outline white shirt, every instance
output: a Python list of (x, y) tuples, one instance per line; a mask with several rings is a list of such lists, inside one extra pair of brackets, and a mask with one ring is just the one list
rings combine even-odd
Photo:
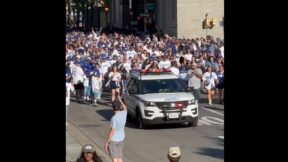
[(163, 69), (163, 68), (167, 69), (171, 67), (171, 62), (168, 60), (164, 61), (160, 61), (158, 65), (159, 67), (159, 69)]
[(82, 69), (82, 68), (77, 66), (77, 67), (74, 68), (72, 73), (73, 83), (73, 84), (77, 84), (79, 82), (77, 81), (83, 82), (83, 77), (84, 73)]
[(184, 56), (185, 60), (187, 60), (191, 61), (192, 59), (192, 54), (191, 53), (189, 54), (185, 54)]
[(70, 104), (70, 93), (71, 87), (71, 83), (66, 83), (67, 96), (66, 97), (66, 106), (69, 106)]
[(109, 67), (111, 66), (109, 62), (108, 61), (104, 61), (104, 63), (103, 61), (101, 65), (100, 72), (104, 75), (106, 73), (107, 73)]
[(193, 50), (196, 51), (197, 49), (196, 45), (194, 44), (192, 44)]
[(136, 55), (137, 54), (135, 50), (129, 50), (126, 52), (128, 59), (129, 57), (133, 58), (135, 54)]
[(203, 82), (204, 80), (204, 85), (207, 80), (207, 82), (209, 82), (208, 86), (203, 85), (205, 86), (206, 89), (211, 89), (212, 87), (216, 87), (215, 79), (216, 81), (218, 78), (217, 76), (213, 71), (211, 76), (211, 73), (207, 72), (205, 72), (202, 78)]
[(199, 47), (201, 47), (201, 41), (197, 41)]
[(121, 74), (118, 72), (116, 72), (116, 74), (112, 77), (113, 73), (115, 73), (111, 71), (108, 76), (110, 79), (111, 77), (113, 78), (110, 80), (115, 81), (121, 81)]
[(119, 55), (118, 49), (117, 51), (116, 49), (112, 52), (112, 56), (115, 55), (118, 57)]
[(123, 64), (123, 66), (126, 70), (128, 73), (131, 69), (131, 64), (127, 62)]
[(224, 60), (224, 46), (223, 46), (220, 48), (221, 54)]
[(175, 67), (171, 67), (170, 69), (172, 73), (179, 77), (179, 69)]
[(189, 70), (187, 74), (190, 78), (188, 80), (188, 87), (194, 87), (194, 89), (198, 89), (201, 88), (201, 82), (200, 78), (198, 78), (195, 74), (196, 73), (198, 73), (198, 75), (201, 75), (200, 77), (202, 76), (202, 72), (200, 69), (197, 68), (194, 70), (194, 74), (192, 73), (192, 69)]
[(160, 55), (159, 51), (154, 51), (155, 55), (158, 57), (160, 57)]
[(85, 74), (83, 78), (83, 83), (85, 87), (88, 87), (89, 85), (89, 80), (86, 76)]
[(98, 90), (96, 91), (100, 90), (99, 79), (98, 81), (97, 77), (93, 76), (91, 80), (92, 80), (92, 89), (93, 91)]
[(111, 66), (117, 61), (113, 59), (109, 61), (110, 65)]

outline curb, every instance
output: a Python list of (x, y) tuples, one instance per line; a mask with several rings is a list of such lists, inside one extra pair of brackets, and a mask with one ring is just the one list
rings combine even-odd
[(103, 161), (104, 162), (111, 162), (111, 160), (108, 154), (103, 151), (99, 145), (98, 145), (88, 137), (79, 130), (70, 119), (69, 121), (69, 126), (66, 126), (66, 131), (68, 131), (73, 138), (82, 146), (87, 145), (85, 144), (90, 144), (94, 146), (98, 155)]

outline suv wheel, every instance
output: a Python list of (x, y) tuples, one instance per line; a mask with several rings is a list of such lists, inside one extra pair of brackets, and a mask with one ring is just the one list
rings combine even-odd
[(143, 121), (142, 118), (142, 117), (139, 111), (138, 110), (137, 116), (138, 128), (141, 129), (145, 129), (146, 127), (146, 126)]
[(198, 118), (197, 116), (194, 122), (188, 122), (188, 127), (197, 127), (198, 123)]

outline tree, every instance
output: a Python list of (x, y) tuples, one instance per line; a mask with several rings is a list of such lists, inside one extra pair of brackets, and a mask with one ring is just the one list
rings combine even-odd
[(70, 26), (72, 25), (71, 10), (71, 0), (66, 0), (66, 4), (68, 8), (67, 22), (67, 25)]

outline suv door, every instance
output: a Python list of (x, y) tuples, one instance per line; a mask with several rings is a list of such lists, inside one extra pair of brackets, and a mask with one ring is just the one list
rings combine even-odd
[(124, 97), (123, 95), (124, 99), (124, 100), (129, 112), (134, 114), (133, 110), (134, 111), (131, 103), (133, 102), (131, 97), (131, 93), (130, 95), (131, 91), (133, 95), (133, 89), (132, 91), (133, 87), (133, 86), (135, 79), (133, 78), (131, 78), (128, 83), (127, 86), (127, 90), (125, 92)]
[(133, 83), (132, 88), (131, 87), (129, 94), (130, 92), (130, 99), (131, 103), (130, 101), (131, 108), (133, 111), (133, 113), (135, 113), (134, 115), (136, 116), (136, 108), (138, 101), (139, 103), (137, 96), (136, 96), (138, 93), (138, 85), (139, 81), (135, 79)]

